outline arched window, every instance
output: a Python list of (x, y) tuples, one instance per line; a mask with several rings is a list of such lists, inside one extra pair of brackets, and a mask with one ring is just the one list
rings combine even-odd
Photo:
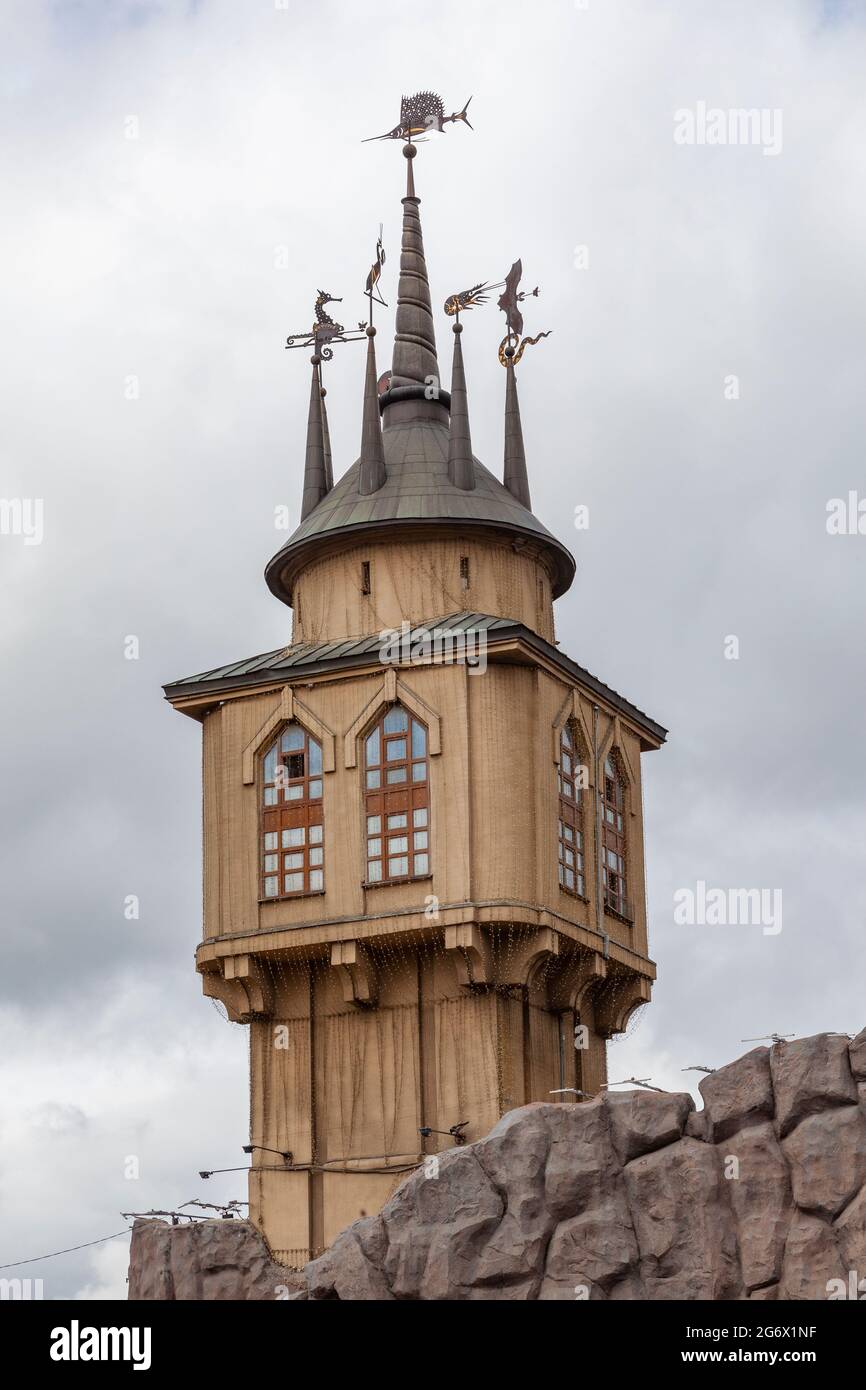
[(430, 874), (427, 729), (423, 723), (411, 716), (403, 706), (394, 703), (368, 733), (364, 741), (365, 810), (366, 818), (366, 883), (375, 884), (424, 877)]
[(575, 739), (569, 723), (562, 727), (560, 742), (560, 758), (558, 778), (559, 795), (558, 848), (560, 886), (567, 891), (585, 897), (583, 817), (580, 770)]
[(261, 860), (261, 895), (265, 900), (324, 891), (322, 789), (322, 746), (296, 722), (286, 726), (262, 757)]
[(630, 920), (631, 912), (627, 899), (624, 780), (619, 768), (616, 755), (613, 751), (605, 760), (603, 791), (603, 832), (602, 836), (603, 876), (605, 906), (622, 917)]

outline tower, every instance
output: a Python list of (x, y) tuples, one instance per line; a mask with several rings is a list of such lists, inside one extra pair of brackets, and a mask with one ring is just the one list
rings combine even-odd
[(649, 996), (656, 969), (647, 954), (640, 757), (663, 743), (666, 730), (559, 650), (554, 639), (553, 601), (573, 583), (574, 558), (533, 513), (517, 385), (520, 356), (519, 261), (504, 284), (508, 331), (499, 352), (505, 371), (504, 467), (502, 483), (473, 454), (459, 310), (454, 322), (451, 391), (442, 387), (414, 170), (416, 128), (405, 106), (397, 129), (408, 161), (391, 374), (378, 378), (373, 322), (361, 327), (366, 350), (359, 459), (334, 482), (321, 368), (334, 340), (351, 336), (316, 309), (300, 525), (265, 568), (269, 590), (293, 610), (292, 639), (286, 647), (165, 686), (171, 705), (203, 723), (204, 934), (195, 959), (205, 992), (251, 1030), (250, 1213), (279, 1261), (302, 1264), (355, 1218), (378, 1210), (405, 1172), (451, 1145), (482, 1137), (503, 1112), (536, 1099), (576, 1103), (606, 1081), (605, 1042)]

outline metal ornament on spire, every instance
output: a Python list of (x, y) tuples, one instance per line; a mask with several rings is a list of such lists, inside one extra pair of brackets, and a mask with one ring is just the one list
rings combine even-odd
[(522, 262), (519, 258), (512, 266), (506, 278), (504, 291), (498, 300), (498, 307), (506, 314), (507, 332), (499, 346), (498, 352), (500, 363), (506, 367), (510, 361), (514, 366), (519, 362), (526, 347), (537, 344), (542, 338), (549, 336), (552, 330), (544, 331), (533, 337), (522, 337), (524, 325), (523, 315), (519, 305), (528, 297), (539, 297), (539, 286), (530, 291), (519, 291), (518, 286), (522, 276)]
[(383, 242), (383, 227), (380, 223), (376, 251), (376, 258), (368, 274), (365, 288), (365, 292), (368, 298), (369, 310), (369, 323), (372, 327), (373, 315), (372, 304), (376, 302), (384, 307), (388, 307), (382, 296), (378, 287), (386, 257)]
[(467, 100), (462, 111), (445, 116), (443, 101), (439, 95), (430, 91), (423, 91), (401, 99), (400, 121), (392, 130), (382, 135), (365, 139), (364, 143), (383, 140), (400, 140), (409, 141), (417, 137), (423, 138), (431, 131), (444, 133), (445, 124), (461, 122), (473, 129), (466, 113), (472, 97)]
[(315, 321), (310, 329), (293, 333), (287, 339), (285, 345), (286, 349), (313, 346), (315, 352), (322, 360), (329, 361), (333, 356), (332, 344), (364, 340), (366, 324), (360, 323), (357, 330), (346, 330), (343, 325), (335, 321), (325, 310), (325, 304), (342, 302), (342, 298), (334, 296), (323, 290), (318, 290), (314, 307)]
[(444, 305), (444, 311), (447, 316), (459, 318), (460, 313), (484, 304), (488, 301), (490, 292), (504, 286), (505, 281), (494, 284), (483, 282), (449, 296)]

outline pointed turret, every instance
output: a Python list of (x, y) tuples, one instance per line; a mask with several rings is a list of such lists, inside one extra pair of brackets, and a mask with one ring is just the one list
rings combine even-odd
[(323, 446), (326, 494), (333, 488), (333, 465), (327, 411), (325, 400), (327, 392), (323, 385), (320, 392), (322, 424)]
[(371, 325), (366, 329), (368, 342), (363, 408), (363, 416), (358, 487), (359, 493), (364, 496), (377, 492), (386, 481), (386, 473), (379, 408), (374, 340), (376, 331)]
[(526, 509), (531, 511), (531, 502), (514, 363), (514, 348), (510, 345), (505, 350), (506, 364), (505, 444), (504, 449), (504, 472), (503, 481), (506, 488)]
[(450, 481), (457, 487), (467, 491), (474, 489), (476, 482), (469, 421), (467, 392), (461, 342), (462, 326), (458, 321), (453, 325), (454, 341), (451, 393), (451, 404), (448, 451), (448, 473)]
[(303, 489), (301, 509), (301, 522), (313, 511), (328, 491), (326, 456), (323, 429), (323, 409), (320, 367), (321, 358), (316, 354), (311, 359), (313, 367), (308, 418)]

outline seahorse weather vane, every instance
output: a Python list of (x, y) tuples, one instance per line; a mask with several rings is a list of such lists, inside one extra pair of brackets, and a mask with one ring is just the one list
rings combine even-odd
[(296, 332), (288, 337), (285, 346), (288, 349), (313, 345), (315, 353), (325, 361), (331, 360), (333, 356), (331, 344), (362, 340), (366, 324), (360, 324), (358, 331), (346, 330), (343, 325), (335, 321), (325, 310), (325, 304), (342, 302), (342, 297), (337, 297), (324, 290), (318, 290), (314, 307), (315, 321), (310, 329)]

